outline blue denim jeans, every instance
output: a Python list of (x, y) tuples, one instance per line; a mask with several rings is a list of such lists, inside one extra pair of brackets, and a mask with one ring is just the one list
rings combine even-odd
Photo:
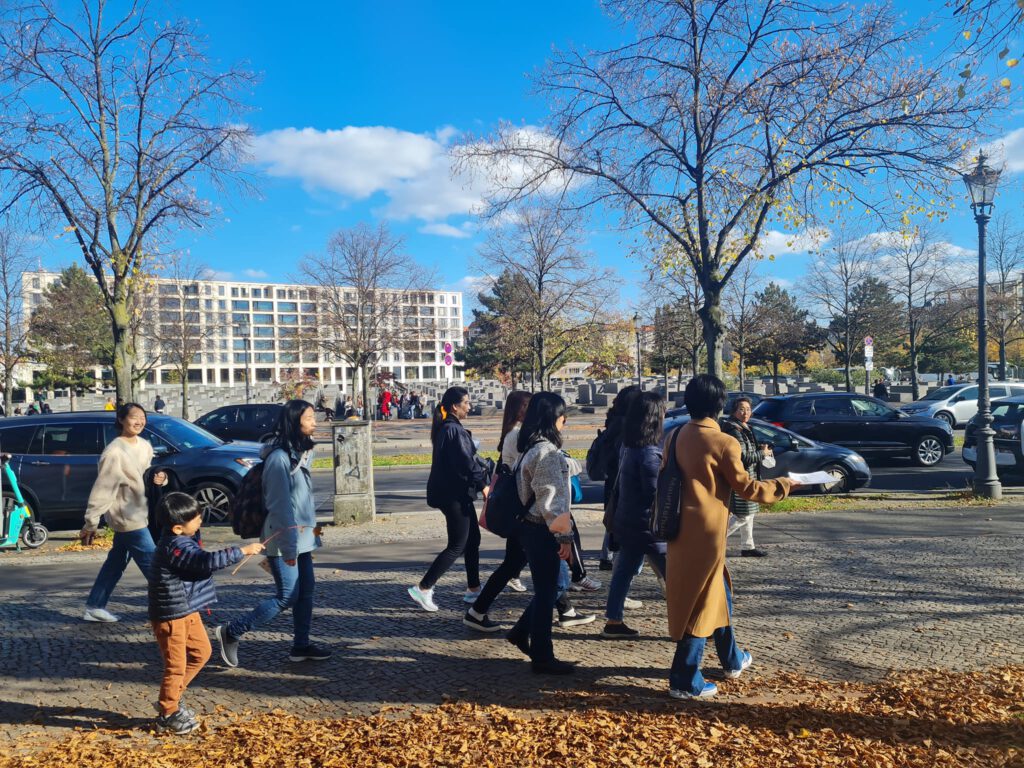
[(552, 639), (552, 613), (559, 591), (568, 588), (568, 569), (558, 555), (559, 546), (546, 525), (527, 522), (521, 522), (519, 529), (519, 539), (526, 553), (533, 583), (534, 595), (526, 609), (509, 634), (510, 638), (530, 638), (531, 660), (540, 662), (549, 661), (554, 658)]
[(248, 631), (270, 621), (288, 608), (292, 608), (294, 628), (293, 648), (306, 648), (309, 644), (315, 584), (312, 553), (308, 552), (298, 555), (295, 566), (288, 566), (282, 557), (268, 557), (276, 588), (276, 595), (263, 600), (247, 615), (231, 622), (226, 629), (231, 638), (240, 638)]
[(105, 608), (113, 591), (125, 570), (129, 561), (134, 560), (144, 576), (148, 579), (150, 567), (155, 549), (155, 545), (148, 527), (129, 532), (114, 532), (113, 544), (97, 576), (86, 602), (87, 608)]
[[(707, 639), (686, 635), (678, 642), (671, 668), (669, 680), (672, 689), (683, 690), (695, 695), (701, 692), (706, 682), (700, 668)], [(714, 641), (719, 659), (724, 670), (733, 671), (741, 668), (742, 658), (736, 643), (731, 621), (732, 603), (731, 592), (727, 579), (725, 585), (730, 625), (716, 629), (713, 634)]]
[(622, 543), (613, 564), (613, 571), (609, 587), (606, 609), (606, 619), (613, 621), (622, 621), (625, 601), (633, 579), (643, 565), (645, 556), (650, 557), (652, 565), (663, 579), (665, 571), (665, 555), (659, 552), (656, 547)]

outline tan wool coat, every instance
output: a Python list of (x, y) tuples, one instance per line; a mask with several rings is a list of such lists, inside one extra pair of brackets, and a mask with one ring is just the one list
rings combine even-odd
[[(695, 419), (683, 426), (678, 438), (674, 457), (683, 473), (681, 501), (681, 534), (667, 546), (666, 585), (669, 631), (673, 640), (678, 641), (685, 635), (709, 638), (717, 628), (728, 626), (730, 622), (723, 578), (730, 578), (725, 563), (729, 495), (733, 490), (742, 498), (767, 505), (783, 499), (789, 494), (791, 483), (787, 478), (758, 482), (749, 476), (742, 465), (740, 445), (734, 438), (722, 432), (717, 421), (710, 419)], [(670, 459), (671, 449), (666, 445), (665, 461)]]

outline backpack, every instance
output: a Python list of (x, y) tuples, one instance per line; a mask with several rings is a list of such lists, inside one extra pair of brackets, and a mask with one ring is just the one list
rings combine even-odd
[(231, 502), (231, 522), (234, 533), (244, 539), (259, 538), (267, 515), (263, 500), (262, 479), (264, 463), (260, 462), (251, 468), (243, 478), (238, 491)]
[(585, 463), (585, 467), (588, 477), (595, 481), (605, 481), (607, 476), (608, 456), (610, 445), (607, 429), (599, 430), (587, 453)]
[(683, 475), (676, 460), (676, 445), (682, 427), (678, 427), (667, 442), (670, 447), (665, 453), (665, 457), (658, 475), (655, 501), (650, 514), (650, 530), (656, 540), (670, 542), (679, 536), (681, 525), (681, 514), (680, 507)]
[(506, 464), (501, 464), (496, 471), (492, 485), (481, 516), (485, 523), (485, 529), (503, 538), (514, 535), (516, 526), (525, 516), (534, 501), (533, 497), (528, 504), (523, 504), (519, 496), (516, 480), (521, 459), (511, 471)]

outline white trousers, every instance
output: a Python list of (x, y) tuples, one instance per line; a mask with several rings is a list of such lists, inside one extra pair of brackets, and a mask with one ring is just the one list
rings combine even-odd
[(727, 536), (731, 535), (739, 530), (740, 534), (740, 546), (741, 550), (755, 549), (753, 534), (753, 526), (756, 515), (740, 516), (730, 515)]

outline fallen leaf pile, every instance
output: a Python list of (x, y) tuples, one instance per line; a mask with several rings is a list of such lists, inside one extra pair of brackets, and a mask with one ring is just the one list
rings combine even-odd
[(728, 681), (721, 700), (697, 703), (594, 690), (557, 692), (543, 712), (451, 702), (429, 710), (388, 708), (369, 718), (304, 719), (279, 711), (267, 714), (221, 713), (207, 717), (201, 730), (188, 737), (159, 736), (137, 731), (82, 731), (47, 745), (31, 734), (18, 743), (39, 745), (35, 754), (0, 756), (0, 768), (53, 766), (147, 768), (268, 768), (280, 766), (610, 766), (749, 766), (753, 768), (868, 766), (872, 768), (970, 766), (1024, 766), (1024, 666), (971, 674), (940, 672), (901, 673), (878, 685), (826, 682), (788, 675)]

